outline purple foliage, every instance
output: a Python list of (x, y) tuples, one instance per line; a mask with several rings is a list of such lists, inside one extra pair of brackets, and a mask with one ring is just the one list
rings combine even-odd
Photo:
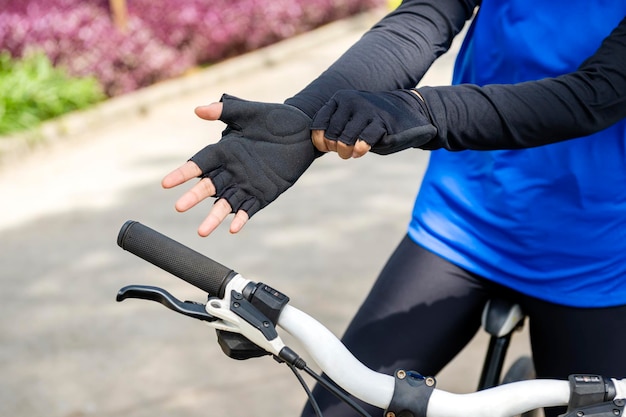
[(380, 5), (381, 0), (128, 0), (129, 21), (126, 33), (117, 29), (112, 21), (108, 0), (0, 0), (0, 50), (8, 50), (14, 57), (21, 57), (28, 48), (41, 48), (56, 65), (66, 67), (72, 75), (95, 75), (102, 83), (108, 95), (119, 95), (180, 74), (194, 65), (213, 62), (270, 44), (334, 20)]
[(334, 20), (383, 4), (383, 0), (210, 0), (188, 0), (177, 2), (173, 0), (156, 2), (152, 0), (134, 0), (128, 4), (130, 13), (141, 17), (152, 29), (155, 36), (165, 44), (193, 57), (197, 63), (211, 62), (258, 48), (309, 30)]
[(177, 51), (155, 39), (149, 27), (142, 20), (131, 16), (128, 32), (125, 34), (117, 30), (112, 24), (108, 10), (97, 2), (64, 0), (46, 1), (36, 1), (4, 0), (0, 14), (0, 44), (3, 50), (8, 50), (13, 56), (20, 57), (30, 48), (41, 48), (55, 65), (65, 67), (71, 74), (79, 76), (94, 75), (100, 80), (107, 94), (111, 96), (128, 92), (151, 84), (158, 80), (178, 75), (191, 65), (191, 61), (183, 59)]

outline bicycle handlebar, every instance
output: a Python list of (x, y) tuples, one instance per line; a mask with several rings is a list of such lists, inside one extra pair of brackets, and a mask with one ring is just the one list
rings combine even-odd
[[(287, 304), (279, 319), (278, 324), (299, 342), (323, 371), (336, 383), (355, 397), (380, 408), (387, 409), (394, 395), (394, 377), (373, 371), (357, 360), (345, 346), (327, 328), (305, 313)], [(539, 408), (569, 405), (571, 397), (571, 386), (568, 380), (536, 379), (509, 383), (480, 391), (464, 394), (456, 394), (435, 388), (428, 400), (425, 417), (460, 417), (468, 415), (478, 415), (486, 417), (507, 417), (520, 414)], [(614, 399), (626, 399), (626, 379), (611, 379), (615, 389)]]
[(213, 296), (223, 297), (225, 286), (237, 273), (231, 269), (148, 227), (136, 221), (128, 220), (122, 227), (118, 235), (117, 242), (121, 248), (128, 251), (162, 269), (180, 278)]
[(394, 392), (394, 380), (392, 376), (379, 373), (368, 368), (354, 357), (351, 353), (333, 333), (312, 317), (292, 306), (288, 305), (283, 309), (278, 321), (278, 325), (291, 335), (306, 350), (321, 369), (338, 385), (357, 398), (383, 409), (388, 407)]
[[(358, 361), (334, 334), (312, 317), (290, 305), (285, 305), (281, 311), (277, 324), (293, 337), (307, 351), (323, 372), (342, 388), (357, 398), (386, 410), (394, 397), (395, 377), (373, 371)], [(135, 221), (127, 221), (120, 230), (117, 241), (120, 247), (165, 270), (212, 295), (230, 301), (231, 294), (242, 293), (251, 282), (227, 267)], [(468, 415), (479, 415), (489, 417), (504, 417), (519, 414), (537, 408), (566, 405), (570, 400), (570, 383), (565, 380), (531, 380), (511, 383), (468, 394), (455, 394), (434, 388), (427, 402), (426, 417), (458, 417)], [(257, 340), (267, 351), (276, 355), (282, 346), (279, 339), (266, 340), (257, 334), (258, 329), (253, 326), (237, 327), (224, 323), (220, 329), (238, 332), (250, 340)], [(615, 390), (615, 399), (620, 399), (622, 409), (626, 398), (626, 379), (612, 379)], [(228, 303), (211, 303), (211, 311), (207, 303), (207, 312), (218, 313), (223, 306), (228, 306)], [(220, 322), (212, 321), (211, 325), (219, 329)]]

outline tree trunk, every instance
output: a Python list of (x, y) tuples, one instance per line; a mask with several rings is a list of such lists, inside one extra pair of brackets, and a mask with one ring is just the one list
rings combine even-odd
[(126, 32), (128, 27), (128, 12), (126, 0), (109, 0), (110, 8), (112, 15), (113, 21), (116, 27), (122, 32)]

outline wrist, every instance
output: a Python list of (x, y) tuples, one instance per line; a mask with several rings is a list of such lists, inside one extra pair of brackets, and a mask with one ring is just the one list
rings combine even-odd
[(284, 101), (284, 104), (294, 107), (306, 114), (309, 118), (313, 118), (318, 109), (311, 100), (307, 100), (306, 98), (299, 96), (301, 95), (296, 95), (296, 96), (289, 98)]

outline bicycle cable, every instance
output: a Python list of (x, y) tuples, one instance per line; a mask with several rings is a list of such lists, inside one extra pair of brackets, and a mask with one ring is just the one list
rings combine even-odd
[(326, 379), (316, 373), (307, 366), (305, 364), (302, 368), (308, 375), (312, 377), (323, 387), (349, 406), (363, 417), (371, 417), (371, 415), (365, 411), (362, 407), (340, 390), (334, 385)]
[(314, 397), (311, 391), (306, 382), (302, 376), (294, 365), (287, 363), (286, 364), (291, 370), (294, 374), (307, 395), (309, 402), (314, 410), (316, 417), (323, 417), (321, 410), (318, 403)]

